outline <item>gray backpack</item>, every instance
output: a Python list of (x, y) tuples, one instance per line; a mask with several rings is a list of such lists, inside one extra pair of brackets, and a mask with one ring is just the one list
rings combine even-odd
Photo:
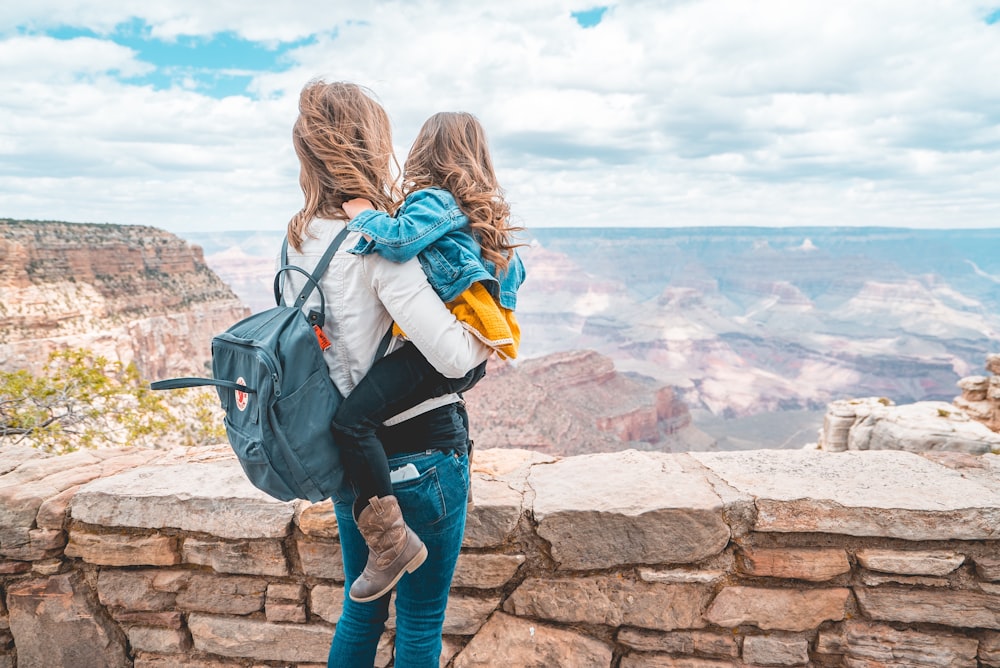
[[(344, 482), (341, 456), (330, 429), (331, 421), (343, 398), (331, 380), (320, 343), (325, 315), (325, 299), (317, 285), (347, 233), (346, 228), (333, 240), (312, 274), (287, 262), (287, 238), (282, 247), (282, 264), (274, 278), (275, 307), (242, 320), (212, 339), (212, 378), (176, 378), (152, 382), (150, 388), (156, 390), (215, 385), (225, 413), (224, 426), (230, 443), (252, 485), (280, 500), (306, 499), (315, 502), (330, 498)], [(288, 270), (304, 274), (308, 280), (292, 306), (283, 302), (281, 279)], [(301, 308), (314, 288), (320, 292), (321, 308), (304, 313)], [(389, 342), (384, 336), (380, 353)]]

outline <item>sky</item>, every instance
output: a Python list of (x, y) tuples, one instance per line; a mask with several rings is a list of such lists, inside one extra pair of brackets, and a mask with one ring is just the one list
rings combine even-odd
[(1000, 225), (1000, 2), (898, 0), (694, 0), (662, 1), (511, 0), (479, 4), (460, 0), (216, 2), (197, 0), (34, 0), (0, 5), (0, 218), (153, 225), (176, 233), (227, 230), (280, 230), (303, 203), (290, 136), (300, 90), (312, 79), (352, 81), (368, 87), (393, 120), (394, 145), (401, 163), (422, 121), (438, 110), (462, 110), (476, 114), (487, 130), (497, 170), (517, 224), (527, 227), (702, 226), (886, 226), (922, 228), (982, 228)]

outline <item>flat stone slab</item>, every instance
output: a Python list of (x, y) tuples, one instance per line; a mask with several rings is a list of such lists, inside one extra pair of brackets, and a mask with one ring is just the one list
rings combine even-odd
[(512, 666), (572, 666), (582, 668), (597, 668), (611, 665), (613, 654), (612, 647), (603, 642), (572, 630), (509, 615), (498, 612), (491, 616), (482, 628), (455, 658), (452, 664), (457, 668), (488, 668), (499, 665)]
[(992, 481), (984, 477), (968, 478), (958, 472), (911, 453), (899, 451), (857, 451), (839, 452), (771, 450), (689, 454), (739, 492), (754, 497), (757, 510), (754, 530), (766, 532), (811, 532), (900, 538), (910, 540), (979, 540), (1000, 538), (1000, 480)]
[(533, 464), (550, 463), (558, 458), (528, 450), (518, 449), (493, 448), (485, 449), (477, 447), (473, 452), (471, 485), (474, 504), (467, 517), (463, 546), (476, 548), (500, 546), (515, 532), (523, 511), (526, 480)]
[(171, 528), (195, 532), (203, 532), (224, 538), (264, 538), (283, 537), (289, 533), (294, 513), (294, 504), (279, 501), (258, 490), (248, 482), (237, 460), (232, 458), (164, 466), (146, 466), (94, 481), (80, 488), (71, 503), (71, 515), (75, 520), (95, 525), (154, 529)]
[(691, 470), (698, 468), (684, 455), (629, 450), (621, 452), (569, 457), (550, 464), (535, 464), (526, 482), (534, 492), (533, 509), (538, 534), (551, 544), (553, 557), (562, 568), (581, 569), (605, 568), (626, 564), (659, 564), (696, 562), (720, 552), (728, 543), (731, 531), (723, 516), (725, 504), (702, 473), (685, 470), (685, 462)]
[[(0, 476), (0, 555), (16, 558), (32, 558), (23, 553), (22, 549), (28, 541), (26, 534), (36, 523), (38, 512), (42, 505), (77, 486), (145, 463), (158, 454), (154, 451), (107, 449), (79, 451), (60, 456), (38, 457), (29, 456), (21, 463)], [(62, 528), (61, 518), (52, 528)]]
[(467, 516), (463, 546), (478, 548), (500, 546), (515, 532), (523, 510), (523, 493), (518, 489), (512, 488), (509, 482), (501, 479), (484, 479), (479, 473), (472, 476), (472, 487), (474, 506)]
[(294, 624), (278, 624), (254, 619), (227, 617), (196, 613), (192, 613), (188, 623), (195, 649), (202, 652), (224, 656), (297, 663), (318, 663), (326, 661), (333, 634), (330, 628), (318, 625)]

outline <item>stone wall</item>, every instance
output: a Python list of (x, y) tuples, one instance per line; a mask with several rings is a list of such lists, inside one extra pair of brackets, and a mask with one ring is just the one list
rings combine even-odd
[[(558, 458), (520, 450), (493, 449), (476, 452), (474, 501), (447, 615), (443, 664), (461, 668), (477, 666), (668, 667), (703, 668), (738, 666), (1000, 666), (1000, 455), (918, 454), (902, 451), (765, 451), (673, 454), (634, 451)], [(29, 668), (122, 666), (210, 668), (323, 665), (344, 594), (336, 529), (330, 505), (274, 502), (248, 485), (228, 448), (168, 451), (85, 451), (54, 458), (21, 449), (0, 451), (0, 668)], [(378, 658), (380, 667), (391, 664), (392, 619)]]

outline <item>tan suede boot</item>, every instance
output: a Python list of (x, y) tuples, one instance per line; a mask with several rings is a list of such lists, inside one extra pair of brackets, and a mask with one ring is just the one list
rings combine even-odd
[(374, 601), (392, 589), (405, 572), (413, 572), (423, 563), (427, 555), (427, 548), (416, 534), (405, 523), (396, 497), (392, 495), (370, 498), (368, 505), (357, 518), (358, 528), (369, 548), (367, 563), (361, 575), (352, 583), (349, 593), (351, 599), (358, 602)]

